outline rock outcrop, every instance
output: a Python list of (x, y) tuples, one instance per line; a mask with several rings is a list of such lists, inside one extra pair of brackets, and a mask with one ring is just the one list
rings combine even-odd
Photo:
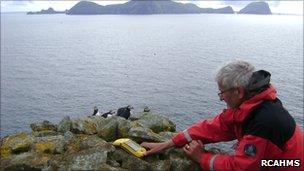
[(268, 3), (260, 1), (261, 2), (254, 2), (250, 3), (238, 12), (240, 14), (258, 14), (267, 15), (272, 14), (270, 9)]
[(156, 142), (166, 141), (176, 134), (175, 124), (167, 118), (152, 113), (146, 110), (138, 115), (127, 120), (124, 118), (116, 116), (109, 118), (105, 118), (98, 116), (92, 116), (74, 119), (65, 116), (59, 124), (54, 124), (48, 121), (44, 121), (40, 123), (34, 123), (30, 125), (33, 132), (27, 133), (23, 132), (7, 136), (1, 139), (1, 161), (0, 170), (97, 170), (118, 171), (129, 170), (144, 171), (148, 170), (157, 171), (167, 171), (200, 170), (199, 165), (187, 158), (182, 149), (172, 148), (167, 150), (162, 153), (141, 158), (137, 158), (118, 147), (113, 146), (112, 142), (119, 138), (130, 138), (138, 143), (145, 141)]

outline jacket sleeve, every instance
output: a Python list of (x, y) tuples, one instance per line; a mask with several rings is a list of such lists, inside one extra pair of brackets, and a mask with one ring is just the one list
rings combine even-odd
[(261, 159), (265, 158), (265, 152), (268, 147), (269, 142), (269, 140), (254, 136), (250, 135), (246, 135), (248, 136), (244, 136), (243, 140), (241, 140), (236, 150), (236, 151), (235, 155), (223, 155), (208, 153), (203, 153), (203, 154), (200, 161), (200, 165), (203, 171), (204, 170), (233, 170), (237, 171), (242, 170), (260, 170), (261, 164)]
[(193, 140), (200, 140), (205, 144), (209, 143), (213, 143), (223, 141), (230, 141), (236, 139), (233, 130), (234, 132), (233, 123), (233, 110), (231, 109), (226, 109), (221, 113), (216, 116), (212, 119), (208, 120), (204, 120), (193, 125), (178, 134), (172, 138), (173, 143), (177, 146), (181, 147), (190, 142)]

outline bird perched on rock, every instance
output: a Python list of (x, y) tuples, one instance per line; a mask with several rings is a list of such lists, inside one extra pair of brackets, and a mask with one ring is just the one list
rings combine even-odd
[(150, 108), (146, 106), (143, 111), (144, 112), (150, 112)]
[(94, 112), (93, 112), (92, 116), (101, 116), (101, 114), (100, 114), (98, 109), (96, 105), (94, 108)]
[(101, 116), (105, 118), (111, 117), (116, 115), (116, 111), (114, 110), (110, 110), (110, 111), (102, 114)]
[(117, 110), (117, 116), (124, 117), (122, 118), (128, 119), (130, 117), (131, 113), (131, 109), (133, 109), (133, 107), (129, 105), (128, 106), (120, 108)]

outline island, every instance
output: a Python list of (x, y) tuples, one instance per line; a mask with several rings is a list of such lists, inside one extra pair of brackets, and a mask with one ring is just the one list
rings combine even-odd
[(250, 3), (238, 12), (240, 14), (257, 14), (268, 15), (272, 14), (272, 13), (269, 7), (268, 3), (260, 1), (261, 2), (254, 2)]
[(144, 0), (140, 1), (136, 0), (132, 0), (123, 4), (119, 4), (103, 6), (95, 3), (94, 2), (82, 1), (78, 3), (69, 10), (67, 12), (68, 15), (79, 15), (102, 14), (188, 14), (211, 13), (217, 13), (232, 14), (234, 13), (233, 9), (229, 6), (224, 8), (215, 9), (211, 8), (200, 8), (194, 4), (190, 3), (185, 4), (171, 1), (172, 0), (153, 0), (155, 1)]
[(52, 8), (51, 7), (46, 10), (44, 10), (42, 9), (41, 11), (35, 12), (27, 12), (27, 15), (40, 14), (57, 14), (66, 13), (67, 9), (66, 11), (56, 11)]

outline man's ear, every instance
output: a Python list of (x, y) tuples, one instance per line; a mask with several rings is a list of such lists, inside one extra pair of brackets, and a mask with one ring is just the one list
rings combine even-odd
[(243, 99), (245, 96), (245, 88), (243, 87), (237, 87), (238, 94), (238, 98), (241, 99)]

